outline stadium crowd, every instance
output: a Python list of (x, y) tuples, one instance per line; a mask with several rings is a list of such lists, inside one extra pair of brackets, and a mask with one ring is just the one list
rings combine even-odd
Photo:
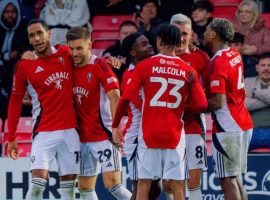
[[(0, 117), (3, 124), (1, 134), (5, 132), (4, 125), (7, 120), (8, 132), (8, 152), (13, 159), (18, 159), (18, 145), (16, 139), (16, 129), (20, 117), (33, 117), (33, 140), (30, 158), (32, 179), (26, 199), (41, 199), (47, 183), (49, 167), (55, 157), (59, 166), (61, 199), (73, 199), (74, 195), (75, 180), (78, 179), (78, 188), (83, 200), (98, 199), (95, 189), (97, 175), (101, 172), (105, 188), (117, 199), (158, 199), (162, 189), (166, 192), (166, 199), (185, 199), (185, 190), (186, 184), (190, 200), (202, 200), (201, 183), (202, 170), (207, 169), (207, 148), (205, 139), (206, 129), (205, 115), (211, 114), (213, 122), (212, 137), (213, 164), (216, 175), (219, 179), (226, 200), (246, 200), (247, 196), (239, 176), (247, 170), (247, 153), (262, 148), (269, 152), (270, 144), (270, 18), (264, 18), (263, 14), (270, 15), (270, 1), (240, 0), (226, 5), (215, 0), (140, 0), (136, 1), (120, 0), (29, 0), (25, 1), (13, 0), (0, 0)], [(126, 16), (126, 20), (119, 23), (118, 38), (101, 38), (112, 42), (97, 49), (95, 45), (96, 38), (92, 34), (96, 28), (93, 22), (95, 17), (102, 16)], [(121, 155), (123, 151), (127, 159), (130, 178), (133, 184), (133, 192), (128, 191), (121, 183)], [(227, 6), (235, 10), (235, 16), (228, 16), (224, 13), (215, 13), (217, 6)], [(5, 142), (1, 141), (1, 150), (5, 148)]]

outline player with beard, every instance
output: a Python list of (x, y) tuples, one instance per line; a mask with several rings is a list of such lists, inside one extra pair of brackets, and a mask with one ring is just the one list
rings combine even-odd
[[(160, 54), (144, 60), (137, 64), (128, 85), (119, 102), (113, 123), (113, 134), (114, 140), (118, 145), (122, 145), (122, 133), (118, 127), (121, 119), (134, 95), (142, 88), (143, 94), (142, 119), (138, 140), (138, 185), (137, 200), (147, 200), (151, 186), (152, 180), (163, 179), (164, 190), (170, 189), (173, 193), (175, 200), (181, 200), (185, 199), (185, 180), (187, 177), (187, 171), (185, 152), (185, 136), (182, 118), (184, 109), (190, 112), (197, 112), (203, 110), (207, 107), (206, 99), (198, 78), (197, 73), (179, 58), (175, 54), (175, 50), (181, 43), (181, 34), (175, 26), (171, 25), (165, 25), (158, 31), (157, 45)], [(192, 110), (187, 106), (186, 108), (186, 101), (190, 105), (191, 100), (193, 105)]]
[[(124, 138), (124, 150), (127, 160), (129, 172), (129, 176), (133, 183), (132, 200), (136, 199), (137, 188), (138, 176), (138, 168), (137, 164), (138, 160), (137, 154), (138, 142), (138, 135), (142, 116), (141, 112), (142, 106), (142, 90), (136, 95), (134, 95), (129, 105), (128, 112), (128, 120), (125, 127), (123, 132)], [(122, 83), (121, 87), (123, 93), (126, 88), (134, 70), (139, 62), (155, 54), (152, 47), (147, 38), (141, 33), (134, 33), (124, 38), (122, 45), (124, 51), (127, 55), (127, 60), (130, 64), (124, 74)], [(160, 185), (160, 180), (156, 180), (152, 182), (152, 183), (149, 195), (149, 199), (153, 200), (158, 198), (161, 192)]]
[(32, 178), (30, 186), (26, 196), (26, 200), (41, 200), (49, 177), (49, 170), (55, 157), (59, 167), (61, 199), (70, 200), (74, 199), (74, 191), (76, 174), (80, 174), (80, 146), (79, 137), (75, 129), (76, 125), (76, 119), (75, 112), (72, 101), (73, 97), (72, 92), (73, 77), (72, 76), (72, 62), (68, 47), (62, 46), (56, 47), (50, 46), (50, 33), (48, 27), (44, 21), (37, 19), (30, 21), (27, 27), (29, 43), (34, 47), (38, 59), (32, 60), (21, 60), (17, 65), (16, 74), (11, 97), (8, 109), (8, 148), (10, 156), (14, 159), (18, 159), (18, 148), (16, 140), (16, 131), (23, 99), (26, 89), (31, 97), (33, 108), (33, 126), (33, 139), (30, 160), (30, 167)]
[(98, 200), (95, 190), (97, 176), (101, 168), (104, 186), (117, 200), (130, 200), (131, 194), (121, 183), (121, 172), (122, 168), (121, 161), (121, 155), (119, 149), (112, 144), (112, 140), (111, 126), (120, 95), (119, 84), (117, 79), (109, 65), (104, 61), (91, 54), (91, 47), (92, 43), (90, 37), (90, 32), (85, 27), (74, 27), (68, 31), (66, 37), (71, 53), (74, 65), (74, 82), (73, 91), (78, 124), (78, 132), (80, 137), (81, 147), (81, 163), (82, 169), (81, 174), (78, 178), (78, 187), (83, 200)]
[[(201, 184), (201, 180), (202, 170), (207, 168), (207, 158), (206, 147), (204, 138), (206, 130), (205, 119), (204, 114), (196, 113), (191, 113), (185, 112), (183, 117), (186, 136), (187, 158), (189, 166), (189, 176), (188, 182), (189, 200), (202, 200)], [(181, 33), (181, 46), (176, 49), (176, 55), (178, 56), (193, 68), (198, 74), (201, 78), (204, 76), (207, 69), (207, 65), (210, 59), (206, 53), (198, 49), (194, 51), (189, 51), (189, 45), (192, 41), (192, 27), (191, 19), (186, 16), (182, 14), (177, 14), (172, 16), (170, 24), (174, 25), (178, 28)]]
[(214, 55), (209, 63), (207, 79), (206, 80), (206, 92), (208, 99), (208, 111), (212, 111), (213, 125), (212, 135), (213, 147), (213, 163), (216, 176), (220, 179), (220, 183), (226, 200), (246, 200), (247, 196), (246, 192), (240, 180), (239, 176), (247, 171), (247, 154), (252, 134), (252, 130), (253, 126), (251, 118), (247, 109), (244, 104), (245, 100), (245, 96), (243, 71), (243, 64), (241, 56), (237, 50), (228, 46), (228, 42), (234, 38), (234, 28), (231, 22), (225, 19), (220, 18), (216, 18), (208, 25), (204, 35), (205, 44), (210, 48)]

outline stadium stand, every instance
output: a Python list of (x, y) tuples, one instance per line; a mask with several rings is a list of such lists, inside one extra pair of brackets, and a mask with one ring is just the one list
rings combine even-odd
[[(17, 133), (17, 137), (16, 137), (18, 145), (19, 152), (19, 156), (22, 157), (29, 156), (30, 154), (32, 139), (32, 118), (30, 117), (21, 117), (19, 121), (16, 133)], [(6, 119), (4, 130), (3, 140), (2, 151), (2, 155), (4, 156), (8, 156), (8, 139), (7, 135), (8, 131), (7, 121)]]
[(110, 32), (104, 31), (93, 31), (91, 35), (92, 41), (93, 42), (92, 47), (96, 49), (105, 49), (110, 46), (114, 44), (117, 39), (118, 41), (119, 36), (119, 32), (118, 30), (116, 31), (108, 31)]
[(213, 17), (218, 18), (216, 17), (221, 18), (225, 18), (229, 20), (232, 20), (235, 16), (236, 11), (237, 9), (237, 5), (227, 5), (223, 4), (225, 5), (216, 5), (214, 6), (214, 10), (212, 14)]
[(131, 20), (132, 19), (132, 15), (114, 15), (110, 16), (96, 16), (93, 18), (92, 25), (93, 29), (91, 37), (93, 43), (92, 47), (96, 49), (105, 49), (110, 46), (114, 44), (117, 39), (119, 38), (119, 27), (122, 22), (127, 20)]
[(103, 16), (99, 15), (101, 16), (95, 16), (92, 21), (93, 31), (118, 31), (119, 29), (120, 24), (124, 21), (128, 20), (132, 20), (132, 15), (119, 15)]
[(270, 28), (270, 13), (264, 13), (260, 15), (263, 17), (261, 18), (265, 19), (267, 27)]
[(241, 0), (209, 0), (215, 5), (221, 5), (221, 4), (225, 5), (232, 4), (236, 4), (236, 5), (240, 3), (241, 2), (243, 1)]
[(35, 5), (35, 15), (38, 19), (40, 15), (40, 13), (41, 11), (44, 6), (45, 6), (46, 0), (38, 0)]

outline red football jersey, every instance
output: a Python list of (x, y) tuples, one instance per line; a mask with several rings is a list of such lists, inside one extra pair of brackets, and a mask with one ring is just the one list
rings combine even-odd
[(243, 65), (241, 56), (237, 50), (232, 48), (228, 48), (223, 50), (218, 51), (211, 60), (209, 64), (207, 80), (206, 86), (207, 94), (219, 93), (226, 95), (226, 103), (221, 109), (217, 110), (213, 113), (213, 133), (219, 132), (234, 131), (245, 131), (252, 128), (253, 126), (251, 118), (244, 104), (245, 98), (244, 82), (243, 81)]
[(78, 133), (79, 133), (81, 142), (96, 142), (111, 139), (111, 130), (112, 118), (110, 108), (110, 103), (106, 93), (113, 89), (119, 89), (119, 84), (117, 79), (109, 66), (104, 62), (99, 59), (93, 55), (90, 60), (88, 65), (81, 67), (74, 67), (74, 84), (73, 91), (75, 102), (75, 106), (77, 115), (78, 127)]
[[(128, 84), (127, 88), (122, 98), (125, 99), (131, 100), (136, 93), (142, 88), (144, 97), (143, 99), (142, 118), (141, 132), (139, 134), (139, 145), (149, 148), (156, 148), (173, 149), (185, 144), (179, 139), (185, 136), (182, 134), (183, 128), (182, 116), (184, 109), (185, 103), (188, 97), (197, 105), (197, 109), (205, 109), (207, 105), (205, 96), (198, 101), (198, 94), (204, 94), (198, 78), (196, 72), (183, 61), (179, 58), (174, 56), (168, 56), (159, 54), (138, 63)], [(118, 111), (121, 110), (121, 106), (119, 106)]]
[[(137, 95), (134, 94), (132, 99), (129, 104), (128, 111), (128, 120), (124, 129), (123, 132), (125, 143), (134, 143), (138, 135), (141, 121), (142, 113), (141, 115), (142, 101), (141, 91), (136, 94)], [(130, 64), (128, 68), (125, 72), (123, 76), (121, 88), (123, 93), (124, 93), (128, 83), (130, 81), (132, 74), (133, 70), (134, 72), (135, 66), (132, 64)]]
[[(207, 66), (210, 59), (208, 55), (204, 52), (200, 50), (195, 50), (197, 51), (187, 52), (179, 56), (183, 60), (196, 71), (198, 75), (203, 76), (207, 70)], [(193, 114), (188, 112), (185, 112), (184, 117), (183, 115), (185, 133), (188, 134), (201, 134), (205, 133), (206, 129), (205, 124), (205, 118), (203, 114), (197, 113)]]
[(56, 49), (52, 46), (53, 53), (47, 57), (42, 57), (35, 60), (21, 60), (17, 65), (17, 69), (10, 102), (9, 107), (8, 125), (9, 131), (9, 139), (10, 141), (14, 140), (17, 125), (20, 114), (20, 109), (21, 101), (16, 102), (15, 98), (25, 95), (26, 88), (31, 98), (33, 108), (32, 112), (33, 116), (33, 133), (37, 133), (43, 131), (52, 131), (73, 128), (76, 126), (75, 113), (73, 105), (73, 100), (72, 90), (73, 78), (72, 63), (68, 47), (64, 46), (60, 46)]

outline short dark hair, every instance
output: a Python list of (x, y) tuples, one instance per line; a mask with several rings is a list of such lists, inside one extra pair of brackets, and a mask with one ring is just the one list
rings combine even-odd
[(123, 26), (131, 26), (135, 27), (138, 31), (138, 27), (136, 23), (130, 20), (125, 20), (127, 21), (124, 21), (121, 23), (119, 27), (119, 32), (121, 30)]
[(90, 39), (90, 34), (89, 30), (85, 27), (75, 27), (71, 28), (67, 33), (66, 36), (67, 41), (71, 41), (79, 39)]
[(243, 44), (244, 42), (245, 36), (242, 34), (238, 32), (235, 32), (234, 35), (233, 39), (229, 42), (232, 43), (239, 43)]
[(47, 24), (44, 20), (36, 18), (37, 19), (33, 19), (28, 22), (27, 27), (27, 28), (33, 24), (35, 24), (40, 23), (43, 28), (47, 31), (49, 30), (49, 28)]
[(259, 63), (259, 61), (263, 59), (270, 58), (270, 52), (266, 52), (264, 53), (263, 53), (259, 55), (258, 56), (258, 62), (257, 63)]
[(163, 25), (159, 28), (157, 36), (158, 37), (161, 39), (161, 45), (176, 46), (180, 46), (181, 42), (181, 33), (177, 27), (173, 25)]
[(210, 1), (206, 0), (200, 0), (193, 4), (192, 11), (196, 10), (197, 9), (204, 9), (208, 12), (212, 13), (214, 9), (214, 7), (212, 3)]
[(137, 33), (133, 33), (124, 38), (123, 42), (122, 43), (122, 48), (126, 56), (126, 57), (130, 58), (131, 57), (130, 55), (130, 51), (132, 50), (134, 43), (136, 43), (137, 38), (143, 35), (142, 33), (138, 32)]
[(224, 18), (215, 18), (211, 21), (209, 25), (211, 29), (217, 33), (224, 42), (228, 42), (232, 40), (234, 36), (234, 27), (232, 23), (228, 20)]

